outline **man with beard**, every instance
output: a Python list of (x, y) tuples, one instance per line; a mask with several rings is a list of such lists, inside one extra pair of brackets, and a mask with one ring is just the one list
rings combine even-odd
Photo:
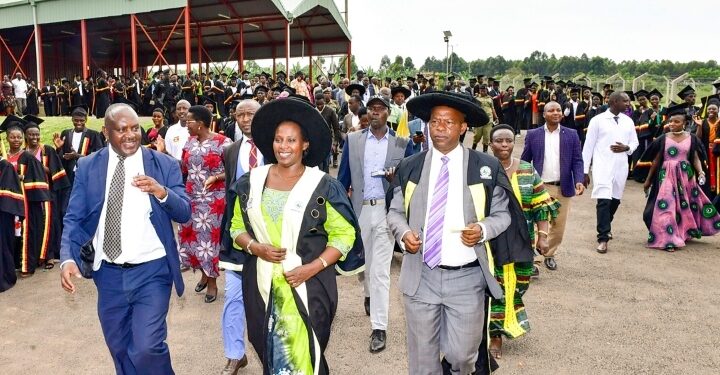
[(140, 108), (142, 104), (142, 98), (143, 86), (138, 71), (133, 71), (132, 76), (129, 81), (129, 84), (127, 88), (127, 96), (128, 100), (134, 104), (138, 108)]

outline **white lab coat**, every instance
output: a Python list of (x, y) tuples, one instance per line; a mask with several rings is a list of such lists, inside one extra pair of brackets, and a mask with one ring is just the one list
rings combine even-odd
[[(588, 174), (592, 165), (593, 188), (591, 198), (596, 199), (621, 199), (629, 171), (628, 158), (639, 145), (633, 120), (623, 113), (619, 114), (618, 123), (615, 122), (614, 115), (608, 110), (596, 116), (590, 121), (583, 150), (584, 173)], [(631, 148), (627, 152), (615, 153), (609, 148), (617, 142), (627, 145)]]

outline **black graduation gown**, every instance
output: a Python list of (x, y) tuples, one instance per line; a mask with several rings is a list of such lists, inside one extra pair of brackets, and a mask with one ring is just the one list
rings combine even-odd
[(26, 94), (27, 95), (26, 104), (26, 108), (24, 114), (35, 115), (36, 117), (39, 113), (39, 110), (37, 96), (37, 89), (34, 87), (30, 87)]
[[(354, 226), (357, 234), (354, 245), (344, 260), (337, 263), (338, 267), (345, 272), (355, 271), (364, 265), (364, 252), (358, 222), (344, 188), (337, 180), (326, 174), (321, 180), (314, 192), (308, 196), (310, 200), (305, 211), (296, 248), (303, 264), (313, 262), (325, 250), (328, 237), (323, 225), (327, 217), (325, 201), (329, 202), (335, 210)], [(328, 267), (306, 282), (309, 312), (302, 303), (298, 303), (298, 309), (307, 326), (314, 330), (323, 354), (329, 341), (331, 325), (334, 318), (338, 301), (335, 267)], [(243, 294), (247, 323), (248, 338), (264, 364), (266, 356), (266, 345), (269, 314), (258, 288), (256, 277), (257, 263), (257, 256), (248, 256), (243, 269)], [(245, 226), (251, 236), (255, 237), (246, 212), (248, 198), (250, 190), (250, 173), (246, 173), (232, 185), (231, 190), (239, 200)], [(320, 362), (319, 374), (329, 374), (324, 355)], [(312, 347), (313, 341), (310, 337), (312, 362), (315, 363)], [(293, 293), (297, 302), (299, 297), (293, 288)]]
[(182, 90), (181, 97), (183, 100), (187, 100), (190, 104), (191, 106), (196, 104), (195, 98), (194, 85), (192, 80), (188, 79), (187, 79), (182, 83), (181, 90)]
[(27, 151), (23, 151), (20, 155), (17, 164), (17, 174), (23, 177), (22, 182), (24, 194), (25, 211), (26, 215), (22, 225), (22, 243), (19, 249), (16, 259), (19, 263), (21, 272), (28, 273), (33, 273), (41, 261), (45, 259), (49, 238), (50, 219), (46, 214), (49, 204), (52, 199), (46, 174), (40, 161)]
[(96, 118), (104, 118), (105, 113), (107, 109), (111, 104), (110, 95), (110, 88), (107, 81), (103, 78), (99, 78), (97, 82), (96, 88), (95, 103), (95, 114)]
[(46, 256), (41, 256), (42, 259), (59, 259), (60, 243), (62, 229), (63, 219), (69, 196), (71, 186), (70, 181), (60, 159), (59, 155), (53, 147), (47, 145), (43, 145), (41, 156), (43, 166), (48, 169), (47, 178), (51, 199), (50, 203), (46, 208), (46, 214), (50, 223), (49, 234), (49, 240)]
[(14, 221), (16, 216), (23, 218), (25, 214), (24, 201), (19, 179), (17, 173), (11, 164), (5, 160), (0, 160), (0, 292), (3, 292), (15, 285), (17, 278), (15, 270), (14, 251)]
[(56, 114), (63, 116), (69, 114), (70, 102), (69, 104), (70, 98), (70, 93), (64, 85), (59, 85), (57, 91), (57, 100), (58, 108)]
[[(61, 137), (65, 144), (57, 151), (71, 185), (74, 181), (74, 172), (77, 161), (77, 159), (64, 160), (63, 156), (64, 154), (73, 152), (72, 143), (72, 136), (75, 130), (71, 129), (62, 130)], [(82, 156), (86, 156), (104, 147), (104, 142), (100, 133), (94, 130), (86, 128), (81, 137), (79, 150), (74, 150)]]
[(41, 97), (43, 101), (45, 116), (52, 116), (56, 115), (55, 104), (55, 86), (51, 85), (52, 86), (44, 86), (41, 90)]

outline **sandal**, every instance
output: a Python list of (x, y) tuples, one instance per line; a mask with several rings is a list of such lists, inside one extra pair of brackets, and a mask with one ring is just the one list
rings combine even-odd
[(50, 261), (49, 261), (45, 263), (44, 268), (46, 270), (50, 270), (54, 268), (54, 264)]
[(500, 337), (491, 337), (490, 341), (489, 350), (490, 355), (497, 360), (501, 359), (502, 357), (502, 338)]

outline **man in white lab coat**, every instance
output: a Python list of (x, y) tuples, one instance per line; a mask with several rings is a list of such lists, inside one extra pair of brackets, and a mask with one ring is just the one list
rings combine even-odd
[(639, 145), (633, 120), (624, 113), (630, 104), (629, 96), (620, 90), (609, 96), (608, 110), (596, 116), (590, 121), (583, 150), (585, 181), (586, 186), (590, 181), (589, 175), (592, 164), (593, 186), (591, 198), (597, 199), (596, 211), (597, 215), (597, 237), (598, 245), (596, 249), (598, 253), (606, 253), (608, 248), (607, 243), (612, 238), (611, 229), (612, 222), (621, 200), (628, 174), (628, 166), (627, 159)]

